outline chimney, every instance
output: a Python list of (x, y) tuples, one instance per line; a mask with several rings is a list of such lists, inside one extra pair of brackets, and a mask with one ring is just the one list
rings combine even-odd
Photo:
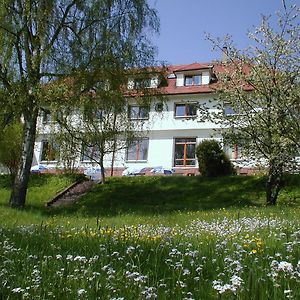
[(221, 60), (222, 62), (226, 62), (228, 59), (228, 50), (227, 46), (223, 46), (222, 51), (222, 56)]

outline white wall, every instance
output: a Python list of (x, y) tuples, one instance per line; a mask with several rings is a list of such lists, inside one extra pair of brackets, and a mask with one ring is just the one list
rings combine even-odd
[[(174, 118), (174, 112), (175, 104), (189, 102), (193, 103), (197, 102), (201, 105), (206, 105), (211, 113), (216, 111), (215, 102), (211, 94), (200, 94), (198, 95), (176, 95), (166, 96), (163, 112), (155, 112), (155, 101), (151, 106), (149, 117), (149, 121), (146, 121), (144, 125), (145, 130), (145, 136), (149, 138), (149, 143), (148, 158), (147, 162), (126, 162), (126, 151), (122, 150), (117, 154), (114, 166), (123, 168), (124, 167), (137, 168), (161, 166), (169, 168), (173, 167), (174, 143), (175, 137), (197, 137), (197, 144), (203, 139), (211, 138), (212, 136), (220, 138), (213, 129), (219, 128), (219, 125), (207, 120), (204, 122), (199, 115), (195, 118)], [(37, 160), (40, 161), (42, 140), (47, 139), (53, 126), (41, 124), (41, 120), (39, 120), (39, 133), (36, 140), (34, 154)], [(111, 155), (105, 158), (105, 165), (108, 169), (111, 165)], [(78, 157), (77, 165), (87, 167), (92, 163), (82, 163)], [(51, 162), (48, 167), (55, 167), (55, 163)], [(79, 120), (78, 115), (75, 119)]]

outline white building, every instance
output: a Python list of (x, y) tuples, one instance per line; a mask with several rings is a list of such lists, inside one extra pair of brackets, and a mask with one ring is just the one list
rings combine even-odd
[[(114, 163), (115, 175), (121, 174), (125, 169), (132, 170), (143, 170), (147, 172), (156, 167), (162, 167), (166, 169), (173, 169), (174, 173), (185, 174), (198, 174), (198, 167), (195, 152), (196, 145), (204, 139), (214, 138), (221, 141), (222, 137), (218, 131), (219, 125), (206, 118), (205, 112), (211, 113), (217, 110), (213, 87), (216, 79), (215, 72), (221, 70), (222, 66), (218, 64), (211, 64), (193, 63), (188, 65), (168, 66), (167, 87), (160, 88), (165, 100), (153, 101), (149, 110), (142, 106), (138, 105), (132, 96), (129, 101), (129, 115), (133, 122), (143, 121), (148, 130), (144, 137), (128, 148), (116, 154)], [(39, 133), (35, 142), (34, 163), (45, 165), (50, 169), (54, 169), (58, 166), (55, 157), (44, 155), (49, 148), (48, 137), (50, 133), (48, 126), (50, 116), (46, 112), (39, 122)], [(79, 168), (86, 168), (94, 164), (80, 154), (75, 162)], [(149, 88), (157, 88), (158, 80), (154, 76), (149, 82)], [(228, 154), (233, 159), (237, 158), (237, 151), (228, 150)], [(106, 167), (111, 168), (111, 157), (106, 157)], [(134, 79), (128, 82), (128, 89), (134, 89)], [(200, 109), (205, 106), (205, 110)]]

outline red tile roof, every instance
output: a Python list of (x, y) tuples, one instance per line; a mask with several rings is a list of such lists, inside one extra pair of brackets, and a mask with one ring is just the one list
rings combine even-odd
[[(209, 93), (214, 92), (217, 84), (216, 82), (210, 82), (209, 84), (188, 86), (176, 86), (176, 73), (184, 72), (185, 73), (189, 71), (202, 70), (207, 70), (211, 72), (211, 74), (222, 73), (226, 72), (230, 69), (230, 65), (225, 65), (221, 62), (215, 62), (208, 63), (201, 63), (195, 62), (191, 64), (180, 65), (172, 66), (167, 67), (168, 76), (173, 73), (175, 75), (174, 78), (168, 78), (168, 86), (161, 89), (163, 94), (171, 95), (178, 94), (192, 94)], [(250, 86), (245, 85), (245, 90), (251, 90)], [(249, 68), (245, 66), (245, 71), (248, 72)]]
[[(175, 78), (168, 78), (168, 86), (166, 87), (161, 88), (163, 94), (170, 94), (168, 95), (177, 94), (188, 94), (205, 93), (209, 93), (214, 92), (212, 88), (213, 84), (205, 85), (182, 86), (176, 86), (176, 76), (173, 77)], [(176, 73), (183, 72), (199, 70), (212, 70), (213, 66), (213, 64), (209, 63), (201, 63), (195, 62), (191, 64), (179, 65), (171, 66), (167, 67), (168, 76), (169, 75), (173, 73), (175, 75)]]
[(205, 69), (211, 68), (212, 65), (210, 64), (205, 63), (201, 63), (193, 62), (195, 63), (185, 65), (171, 66), (173, 72), (185, 71), (189, 71)]
[[(216, 82), (211, 82), (208, 84), (199, 85), (183, 86), (176, 86), (176, 75), (181, 72), (187, 74), (190, 70), (193, 74), (197, 70), (201, 71), (206, 70), (212, 74), (223, 73), (230, 70), (230, 65), (225, 65), (221, 62), (217, 62), (216, 61), (209, 63), (201, 63), (195, 62), (190, 64), (176, 65), (166, 67), (162, 68), (166, 74), (168, 86), (159, 88), (159, 93), (166, 95), (196, 94), (201, 94), (210, 93), (214, 92), (217, 84)], [(137, 91), (131, 91), (128, 93), (132, 96), (137, 96)], [(251, 86), (245, 86), (245, 90), (251, 90)], [(157, 69), (159, 73), (159, 66)], [(246, 73), (248, 68), (246, 68)]]

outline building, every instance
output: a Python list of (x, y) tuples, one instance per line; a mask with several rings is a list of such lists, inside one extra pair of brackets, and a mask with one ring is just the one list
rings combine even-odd
[[(222, 65), (217, 63), (193, 63), (186, 65), (170, 66), (167, 70), (167, 85), (159, 89), (164, 96), (164, 101), (159, 100), (151, 102), (150, 109), (136, 102), (134, 97), (129, 97), (128, 103), (128, 116), (132, 122), (142, 122), (147, 130), (145, 135), (127, 148), (118, 152), (114, 159), (114, 175), (121, 175), (126, 168), (129, 172), (149, 172), (150, 170), (171, 169), (178, 174), (199, 174), (195, 151), (196, 145), (203, 140), (212, 138), (223, 141), (219, 131), (220, 125), (209, 118), (207, 114), (212, 114), (220, 109), (214, 97), (214, 86), (216, 82), (216, 72), (222, 70)], [(60, 167), (57, 163), (54, 148), (52, 153), (48, 137), (52, 134), (48, 124), (52, 122), (50, 112), (45, 111), (39, 119), (39, 132), (35, 143), (34, 164), (42, 164), (50, 170), (55, 170)], [(77, 156), (75, 164), (80, 169), (86, 169), (94, 164), (82, 153)], [(146, 84), (153, 89), (158, 88), (158, 78), (154, 75)], [(228, 148), (224, 146), (230, 158), (238, 159), (237, 149)], [(132, 77), (128, 83), (128, 90), (134, 90), (139, 83)], [(111, 165), (111, 156), (105, 158), (105, 166), (109, 169)], [(234, 113), (226, 105), (222, 108), (226, 114)]]

